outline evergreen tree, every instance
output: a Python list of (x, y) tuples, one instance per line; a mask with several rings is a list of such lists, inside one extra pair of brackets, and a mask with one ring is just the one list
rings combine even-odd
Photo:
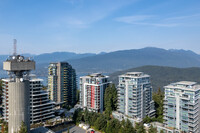
[(110, 86), (106, 88), (104, 96), (104, 100), (105, 112), (106, 116), (109, 118), (113, 110), (116, 110), (117, 106), (117, 91), (114, 84), (110, 85), (108, 85)]
[(82, 110), (79, 109), (75, 111), (73, 117), (72, 118), (75, 124), (76, 124), (83, 120), (82, 114)]
[(143, 120), (143, 123), (150, 123), (152, 120), (150, 117), (146, 116)]
[(157, 133), (157, 128), (155, 128), (151, 125), (148, 131), (150, 133)]
[(135, 125), (136, 131), (138, 133), (146, 133), (146, 131), (142, 122), (140, 123), (136, 123), (136, 127)]
[(84, 112), (84, 119), (85, 123), (89, 124), (90, 115), (88, 110), (86, 109)]
[(21, 122), (21, 125), (18, 133), (27, 133), (27, 128), (24, 122)]
[(100, 118), (100, 114), (93, 112), (90, 113), (89, 125), (94, 126), (95, 122), (96, 121), (99, 116)]
[(157, 93), (153, 93), (153, 99), (155, 103), (156, 115), (157, 121), (161, 122), (162, 124), (163, 120), (163, 106), (164, 98), (164, 94), (161, 90), (160, 88), (159, 88)]
[(127, 118), (126, 122), (124, 119), (121, 123), (121, 127), (119, 133), (136, 133), (136, 131), (132, 125), (132, 124)]
[(94, 125), (95, 126), (97, 130), (104, 131), (106, 130), (107, 122), (107, 121), (104, 115), (102, 113), (101, 116), (98, 117), (95, 122)]
[(133, 128), (132, 124), (129, 120), (128, 118), (125, 125), (125, 132), (128, 133), (136, 133), (135, 129)]
[(120, 122), (118, 120), (114, 119), (113, 119), (107, 122), (107, 124), (106, 133), (118, 133), (121, 127)]

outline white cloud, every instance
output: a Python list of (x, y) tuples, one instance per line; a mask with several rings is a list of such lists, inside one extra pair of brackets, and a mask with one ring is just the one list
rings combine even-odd
[(168, 27), (185, 26), (199, 26), (198, 22), (200, 22), (196, 20), (200, 20), (200, 14), (194, 14), (185, 16), (180, 16), (164, 18), (164, 16), (146, 15), (140, 15), (126, 16), (120, 17), (113, 19), (116, 21), (125, 23), (129, 24), (138, 25), (143, 25), (161, 27)]
[(137, 15), (133, 16), (128, 16), (116, 18), (115, 20), (120, 22), (129, 23), (131, 24), (139, 21), (142, 21), (153, 18), (155, 16), (151, 15)]
[(173, 27), (179, 25), (176, 23), (167, 23), (153, 22), (151, 22), (156, 20), (154, 19), (158, 19), (158, 17), (154, 15), (137, 15), (133, 16), (129, 16), (119, 17), (115, 19), (116, 21), (130, 24), (138, 25), (142, 25), (162, 27)]
[(188, 19), (191, 18), (189, 19), (194, 18), (200, 17), (200, 14), (192, 14), (194, 15), (181, 16), (179, 16), (167, 18), (164, 20), (179, 20)]
[(177, 23), (132, 23), (135, 24), (142, 25), (146, 25), (149, 26), (147, 25), (151, 26), (162, 27), (174, 27), (180, 25)]
[[(62, 13), (64, 14), (60, 16), (56, 16), (53, 20), (48, 21), (46, 25), (53, 27), (57, 27), (74, 28), (86, 28), (90, 26), (90, 25), (103, 19), (107, 17), (113, 13), (121, 8), (134, 2), (138, 0), (123, 0), (125, 1), (117, 0), (99, 0), (101, 1), (95, 0), (64, 0), (72, 3), (73, 8), (70, 11), (66, 9), (66, 14)], [(88, 5), (88, 1), (90, 1), (90, 5)]]

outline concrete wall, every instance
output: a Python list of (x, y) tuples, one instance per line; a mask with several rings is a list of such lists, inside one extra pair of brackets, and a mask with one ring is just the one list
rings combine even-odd
[(8, 62), (3, 62), (3, 69), (9, 71), (13, 71), (28, 70), (35, 70), (35, 62), (34, 61), (24, 62), (14, 62), (6, 61)]
[(9, 82), (8, 85), (9, 103), (9, 116), (8, 121), (9, 119), (8, 127), (9, 133), (13, 133), (18, 131), (20, 127), (22, 120), (26, 125), (29, 133), (30, 125), (30, 92), (29, 81), (23, 80), (25, 81), (21, 82), (18, 80), (15, 82)]

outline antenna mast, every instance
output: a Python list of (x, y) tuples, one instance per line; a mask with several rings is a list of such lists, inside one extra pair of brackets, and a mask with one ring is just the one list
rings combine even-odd
[(15, 39), (13, 39), (13, 42), (14, 46), (13, 44), (14, 50), (14, 51), (13, 55), (16, 56), (17, 54), (17, 40)]

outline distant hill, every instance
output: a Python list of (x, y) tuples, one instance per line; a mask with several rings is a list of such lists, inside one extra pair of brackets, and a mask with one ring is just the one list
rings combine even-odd
[[(139, 49), (123, 50), (106, 53), (104, 52), (97, 54), (91, 53), (79, 54), (71, 52), (59, 52), (49, 53), (38, 55), (32, 55), (33, 58), (36, 62), (36, 69), (35, 73), (39, 76), (47, 76), (47, 69), (50, 62), (54, 62), (65, 61), (69, 62), (76, 70), (78, 74), (83, 73), (81, 74), (88, 73), (98, 72), (105, 73), (111, 73), (117, 71), (148, 65), (165, 66), (182, 68), (193, 67), (200, 67), (200, 55), (197, 54), (191, 51), (183, 50), (170, 49), (170, 50), (161, 49), (161, 48), (148, 47), (146, 48)], [(0, 54), (0, 59), (1, 63), (5, 60), (7, 56), (5, 55), (1, 56)], [(0, 65), (1, 70), (0, 75), (2, 72), (3, 75), (2, 69), (2, 65)]]
[[(21, 54), (24, 55), (26, 57), (30, 57), (34, 59), (36, 62), (36, 71), (35, 73), (39, 76), (46, 76), (47, 74), (47, 68), (49, 63), (52, 62), (57, 62), (62, 61), (82, 58), (97, 55), (93, 53), (76, 54), (78, 53), (68, 52), (55, 52), (53, 53), (46, 53), (38, 55), (25, 54)], [(10, 56), (8, 55), (0, 55), (0, 76), (3, 77), (7, 75), (5, 71), (1, 70), (3, 69), (2, 65), (3, 67), (3, 61), (4, 61)]]
[(96, 55), (97, 54), (89, 53), (79, 54), (71, 52), (56, 52), (52, 53), (48, 53), (42, 54), (35, 56), (34, 55), (34, 59), (38, 64), (43, 63), (57, 62), (62, 61), (73, 59), (78, 59), (82, 58)]
[(194, 81), (198, 83), (200, 83), (200, 69), (199, 67), (183, 68), (168, 67), (160, 66), (143, 66), (141, 67), (133, 68), (121, 71), (115, 72), (111, 74), (110, 75), (110, 80), (114, 82), (113, 83), (117, 85), (118, 83), (118, 76), (127, 72), (143, 72), (150, 75), (151, 77), (152, 87), (153, 85), (153, 90), (156, 91), (159, 89), (157, 88), (161, 88), (161, 90), (163, 90), (163, 86), (165, 86), (171, 83), (179, 81)]
[(139, 49), (125, 50), (117, 51), (103, 54), (99, 55), (92, 56), (79, 59), (67, 60), (66, 60), (80, 72), (104, 72), (109, 73), (117, 71), (146, 65), (150, 65), (167, 66), (184, 68), (187, 67), (200, 67), (200, 55), (197, 54), (191, 51), (179, 50), (168, 50), (157, 48), (148, 47), (148, 48)]

